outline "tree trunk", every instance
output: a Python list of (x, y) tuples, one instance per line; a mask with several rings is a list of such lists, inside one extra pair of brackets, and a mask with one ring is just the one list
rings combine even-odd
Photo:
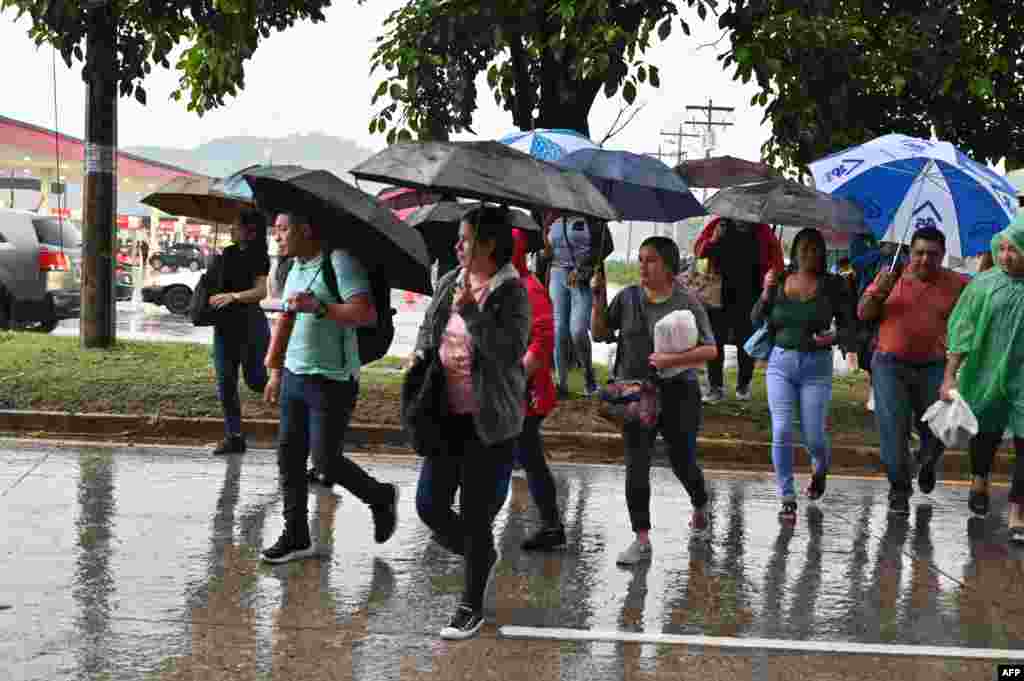
[(115, 342), (114, 266), (113, 251), (116, 214), (117, 81), (116, 76), (116, 19), (111, 2), (90, 10), (90, 23), (87, 38), (87, 58), (84, 75), (87, 81), (83, 202), (83, 258), (81, 292), (80, 342), (83, 348), (110, 348)]

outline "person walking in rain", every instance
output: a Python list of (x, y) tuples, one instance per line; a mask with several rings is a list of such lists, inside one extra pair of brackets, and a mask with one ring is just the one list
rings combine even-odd
[(989, 478), (994, 456), (1008, 428), (1012, 435), (1016, 458), (1008, 497), (1009, 505), (1008, 521), (1010, 542), (1024, 543), (1024, 214), (992, 239), (992, 255), (996, 266), (976, 276), (964, 290), (949, 320), (948, 329), (948, 356), (940, 396), (943, 401), (952, 401), (954, 389), (963, 397), (978, 420), (978, 433), (970, 442), (970, 454), (973, 479), (968, 501), (969, 509), (977, 515), (986, 516), (990, 508)]
[(725, 398), (723, 373), (725, 345), (731, 343), (736, 345), (738, 370), (735, 394), (737, 400), (750, 400), (755, 362), (742, 347), (753, 333), (750, 312), (761, 293), (762, 282), (768, 271), (775, 269), (780, 272), (784, 265), (781, 247), (768, 225), (714, 217), (703, 230), (694, 245), (694, 253), (699, 258), (708, 258), (722, 278), (722, 306), (718, 309), (709, 309), (708, 314), (718, 347), (718, 356), (707, 364), (709, 389), (704, 401), (708, 403), (717, 403)]
[[(441, 279), (420, 327), (416, 345), (417, 361), (435, 361), (426, 355), (439, 357), (445, 379), (445, 413), (438, 414), (440, 441), (421, 444), (423, 459), (417, 490), (417, 512), (442, 546), (464, 557), (464, 585), (462, 598), (446, 626), (439, 632), (442, 638), (460, 640), (475, 636), (482, 625), (484, 597), (500, 556), (494, 546), (493, 521), (499, 509), (497, 498), (502, 487), (507, 489), (515, 448), (523, 428), (527, 381), (523, 358), (527, 353), (531, 319), (529, 296), (512, 261), (513, 239), (506, 209), (483, 207), (467, 213), (462, 220), (456, 250), (461, 267)], [(459, 494), (459, 513), (452, 509), (457, 490)], [(424, 438), (413, 432), (414, 442)]]
[[(689, 494), (693, 508), (690, 523), (691, 531), (698, 533), (706, 531), (709, 522), (707, 512), (708, 496), (704, 476), (697, 462), (697, 435), (701, 422), (701, 397), (696, 370), (717, 356), (715, 340), (706, 311), (696, 296), (674, 282), (680, 266), (680, 255), (676, 243), (665, 237), (650, 237), (642, 243), (639, 252), (640, 284), (623, 288), (608, 305), (603, 273), (597, 272), (591, 283), (594, 293), (592, 330), (596, 340), (607, 342), (618, 340), (614, 373), (616, 380), (647, 380), (654, 369), (686, 369), (676, 377), (662, 380), (659, 386), (660, 416), (654, 429), (628, 423), (623, 428), (626, 468), (626, 501), (635, 540), (616, 557), (618, 565), (634, 565), (651, 560), (650, 469), (655, 436), (660, 431), (667, 441), (670, 462), (674, 473)], [(692, 312), (699, 331), (695, 348), (679, 353), (654, 353), (654, 327), (663, 317), (676, 310)]]
[[(817, 500), (824, 494), (830, 461), (830, 446), (825, 428), (832, 394), (833, 348), (837, 341), (848, 352), (853, 352), (855, 331), (853, 297), (848, 286), (839, 276), (827, 273), (825, 241), (819, 229), (807, 228), (797, 234), (792, 244), (790, 268), (779, 275), (773, 270), (766, 274), (763, 293), (751, 314), (754, 324), (767, 324), (775, 343), (769, 358), (766, 379), (769, 406), (772, 420), (772, 459), (781, 505), (779, 517), (783, 522), (795, 522), (797, 507), (793, 470), (793, 419), (799, 407), (804, 442), (811, 454), (814, 471), (805, 492), (809, 499)], [(834, 323), (838, 331), (831, 331)]]
[(961, 275), (940, 266), (945, 254), (945, 236), (933, 226), (915, 231), (910, 244), (910, 263), (901, 271), (882, 271), (866, 289), (858, 304), (858, 317), (865, 322), (879, 321), (877, 346), (872, 359), (872, 379), (876, 418), (880, 434), (881, 454), (890, 482), (889, 509), (892, 514), (909, 515), (909, 499), (913, 492), (910, 476), (909, 428), (915, 422), (920, 437), (918, 487), (922, 494), (930, 494), (936, 483), (936, 466), (945, 446), (920, 419), (929, 406), (937, 400), (945, 372), (946, 334), (948, 320), (965, 284)]
[(267, 239), (267, 220), (261, 211), (251, 210), (243, 213), (231, 230), (233, 244), (225, 249), (220, 262), (223, 274), (223, 291), (209, 297), (209, 305), (219, 311), (214, 328), (213, 358), (217, 376), (217, 391), (224, 415), (225, 438), (213, 451), (214, 455), (238, 454), (246, 452), (246, 441), (242, 428), (242, 415), (238, 386), (240, 366), (247, 386), (255, 392), (262, 393), (268, 383), (268, 375), (263, 363), (270, 337), (269, 325), (265, 314), (258, 304), (266, 295), (269, 266)]
[[(332, 490), (339, 484), (369, 506), (374, 524), (374, 540), (382, 544), (393, 535), (397, 522), (398, 486), (376, 480), (342, 453), (343, 440), (358, 399), (360, 364), (356, 327), (374, 324), (378, 316), (370, 292), (370, 282), (364, 266), (345, 249), (327, 250), (322, 226), (307, 217), (293, 213), (281, 213), (275, 221), (275, 234), (280, 256), (293, 258), (283, 292), (288, 312), (279, 318), (265, 363), (272, 373), (264, 394), (267, 403), (281, 403), (278, 461), (285, 527), (277, 542), (262, 552), (264, 562), (279, 563), (310, 557), (317, 551), (309, 535), (307, 500), (311, 475), (306, 471), (306, 462), (312, 453), (314, 470), (320, 473), (320, 482)], [(323, 278), (323, 257), (330, 257), (339, 293), (344, 302), (332, 302), (333, 296)]]
[(590, 333), (592, 298), (589, 282), (594, 272), (603, 267), (603, 261), (614, 248), (606, 223), (577, 216), (565, 216), (552, 221), (545, 231), (545, 247), (551, 258), (549, 273), (549, 291), (554, 310), (555, 342), (554, 360), (558, 383), (558, 396), (563, 399), (569, 397), (568, 376), (570, 367), (569, 344), (584, 373), (586, 396), (593, 396), (598, 389), (593, 367)]

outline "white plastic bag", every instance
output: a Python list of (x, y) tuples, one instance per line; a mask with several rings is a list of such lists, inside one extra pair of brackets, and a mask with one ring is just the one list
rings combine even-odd
[(953, 401), (947, 402), (940, 400), (932, 404), (925, 412), (922, 418), (929, 426), (932, 431), (947, 447), (956, 448), (966, 448), (971, 438), (978, 433), (978, 422), (967, 403), (955, 389), (951, 394)]
[(833, 349), (833, 374), (836, 376), (848, 376), (851, 372), (851, 368), (844, 353), (840, 348), (837, 347)]
[[(687, 351), (696, 346), (698, 338), (698, 331), (696, 321), (692, 312), (688, 310), (676, 310), (666, 315), (656, 323), (654, 331), (654, 351), (661, 353), (679, 353)], [(684, 372), (683, 368), (660, 370), (660, 377), (669, 378)]]

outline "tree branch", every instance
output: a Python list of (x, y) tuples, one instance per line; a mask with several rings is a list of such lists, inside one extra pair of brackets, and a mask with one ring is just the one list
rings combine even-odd
[[(622, 106), (608, 130), (599, 142), (597, 143), (599, 147), (603, 147), (607, 141), (624, 130), (648, 103), (644, 102), (636, 106), (630, 105), (626, 105)], [(616, 129), (625, 112), (632, 108), (633, 109), (628, 118)]]
[(697, 46), (695, 50), (699, 50), (708, 47), (717, 47), (720, 42), (728, 35), (728, 30), (725, 30), (718, 39), (712, 42), (702, 44)]

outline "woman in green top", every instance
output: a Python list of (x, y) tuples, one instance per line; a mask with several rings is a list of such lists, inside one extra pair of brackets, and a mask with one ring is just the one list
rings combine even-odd
[(825, 428), (832, 392), (832, 347), (838, 340), (844, 348), (852, 350), (854, 310), (852, 295), (840, 277), (827, 273), (825, 241), (818, 229), (803, 229), (795, 238), (792, 247), (790, 268), (780, 276), (770, 270), (765, 278), (763, 293), (752, 313), (754, 325), (766, 323), (773, 335), (774, 347), (769, 359), (766, 381), (773, 433), (772, 458), (782, 507), (779, 519), (795, 522), (797, 508), (793, 469), (793, 417), (799, 407), (804, 442), (811, 454), (814, 472), (805, 492), (809, 499), (816, 500), (824, 494), (830, 459), (830, 446)]
[(976, 276), (963, 292), (948, 322), (948, 350), (944, 382), (940, 389), (940, 399), (952, 401), (951, 391), (958, 389), (978, 420), (979, 431), (970, 444), (973, 483), (968, 502), (970, 510), (977, 515), (986, 515), (989, 510), (989, 476), (994, 456), (1008, 428), (1012, 433), (1017, 458), (1008, 497), (1009, 505), (1008, 521), (1010, 542), (1024, 542), (1024, 216), (1020, 216), (992, 240), (992, 255), (996, 266)]

